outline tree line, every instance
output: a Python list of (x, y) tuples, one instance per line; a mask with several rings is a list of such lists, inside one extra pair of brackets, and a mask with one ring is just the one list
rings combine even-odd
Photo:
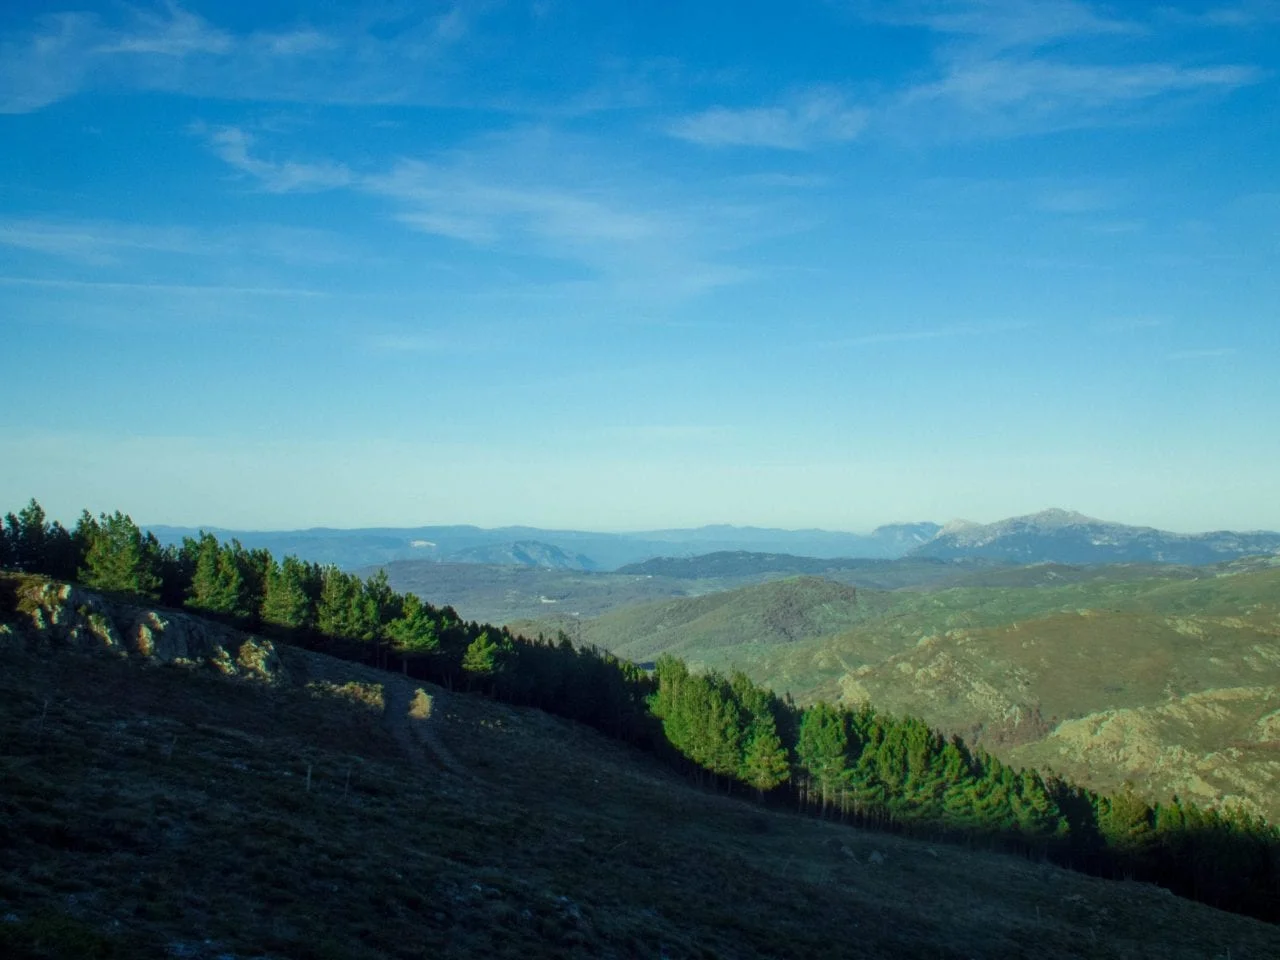
[(182, 608), (300, 645), (574, 719), (666, 759), (708, 789), (749, 792), (762, 801), (865, 827), (1004, 849), (1104, 876), (1146, 880), (1219, 907), (1280, 922), (1280, 830), (1242, 811), (1205, 808), (1176, 798), (1151, 804), (1130, 787), (1110, 796), (1047, 773), (1015, 769), (914, 717), (893, 717), (866, 705), (851, 708), (821, 702), (803, 707), (756, 684), (743, 673), (694, 672), (676, 657), (662, 656), (650, 671), (591, 646), (575, 647), (567, 636), (525, 638), (500, 627), (465, 621), (454, 611), (390, 589), (384, 572), (365, 578), (289, 556), (278, 562), (267, 550), (251, 550), (205, 533), (165, 547), (120, 512), (92, 517), (86, 510), (72, 531), (49, 521), (35, 500), (0, 527), (0, 566), (80, 583), (89, 588)]

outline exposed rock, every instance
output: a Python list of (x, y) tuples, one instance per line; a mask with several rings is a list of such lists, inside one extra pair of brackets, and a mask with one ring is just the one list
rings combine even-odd
[(24, 597), (8, 623), (1, 626), (0, 642), (67, 646), (88, 652), (95, 651), (142, 658), (158, 663), (190, 667), (208, 667), (228, 676), (245, 676), (270, 681), (275, 680), (282, 664), (273, 642), (178, 611), (140, 606), (111, 598), (68, 584), (47, 581), (34, 585), (24, 585)]

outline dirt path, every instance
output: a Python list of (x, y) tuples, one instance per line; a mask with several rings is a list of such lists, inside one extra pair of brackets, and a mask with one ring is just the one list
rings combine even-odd
[(373, 684), (381, 687), (383, 694), (383, 720), (389, 732), (407, 758), (417, 766), (433, 765), (463, 780), (476, 781), (476, 777), (467, 770), (441, 741), (437, 728), (439, 721), (432, 718), (442, 707), (449, 694), (434, 685), (419, 683), (397, 674), (313, 652), (294, 648), (289, 651), (290, 659), (302, 666), (305, 676), (302, 682), (321, 681), (337, 685), (349, 683)]

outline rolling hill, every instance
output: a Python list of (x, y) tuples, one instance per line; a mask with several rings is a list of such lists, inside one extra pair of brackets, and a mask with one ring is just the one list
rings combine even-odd
[(451, 605), (467, 619), (527, 626), (529, 621), (545, 621), (532, 632), (562, 628), (577, 632), (577, 621), (639, 604), (680, 597), (697, 597), (799, 575), (817, 575), (858, 588), (889, 589), (942, 585), (1000, 568), (987, 561), (947, 561), (907, 558), (895, 560), (824, 559), (733, 551), (686, 558), (658, 558), (607, 572), (578, 570), (568, 567), (535, 566), (530, 563), (484, 564), (405, 560), (364, 568), (356, 572), (368, 576), (384, 568), (394, 590), (413, 592), (433, 602)]
[(592, 572), (521, 565), (467, 564), (409, 560), (397, 561), (357, 571), (367, 576), (383, 568), (394, 590), (415, 593), (431, 602), (454, 607), (465, 619), (496, 623), (548, 618), (560, 621), (600, 615), (615, 608), (693, 594), (696, 588), (688, 582), (641, 575)]
[[(1155, 797), (1179, 793), (1202, 802), (1237, 801), (1280, 820), (1280, 746), (1274, 701), (1280, 682), (1280, 567), (1248, 560), (1207, 568), (1093, 568), (1037, 567), (975, 573), (1002, 584), (840, 595), (836, 585), (809, 579), (787, 580), (691, 600), (674, 600), (615, 611), (579, 625), (581, 639), (645, 660), (670, 651), (705, 667), (742, 669), (754, 680), (806, 703), (821, 698), (848, 703), (869, 701), (886, 710), (916, 715), (1018, 761), (1058, 769), (1098, 789), (1113, 789), (1130, 778)], [(806, 611), (787, 632), (768, 629), (770, 610)]]
[(749, 646), (786, 644), (827, 635), (845, 628), (865, 618), (865, 605), (859, 605), (856, 588), (817, 577), (798, 577), (700, 596), (642, 604), (618, 609), (589, 620), (567, 624), (563, 621), (517, 621), (510, 624), (513, 630), (529, 634), (550, 633), (552, 628), (565, 629), (576, 641), (597, 645), (628, 659), (643, 663), (664, 652), (697, 659), (714, 650), (737, 650)]

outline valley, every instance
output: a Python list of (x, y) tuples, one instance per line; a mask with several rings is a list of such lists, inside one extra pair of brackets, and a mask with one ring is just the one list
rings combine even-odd
[[(1013, 762), (1061, 771), (1097, 789), (1116, 789), (1128, 780), (1153, 799), (1178, 794), (1201, 802), (1236, 804), (1280, 820), (1280, 737), (1275, 728), (1280, 687), (1280, 564), (1264, 559), (1200, 568), (1042, 566), (985, 570), (967, 577), (980, 585), (883, 591), (856, 589), (813, 577), (786, 579), (692, 599), (675, 599), (625, 607), (572, 625), (581, 640), (643, 662), (671, 652), (706, 669), (742, 670), (754, 681), (806, 704), (820, 699), (847, 704), (869, 703), (893, 713), (918, 715), (944, 730), (963, 735)], [(565, 628), (562, 620), (518, 621), (512, 627), (531, 634)]]

